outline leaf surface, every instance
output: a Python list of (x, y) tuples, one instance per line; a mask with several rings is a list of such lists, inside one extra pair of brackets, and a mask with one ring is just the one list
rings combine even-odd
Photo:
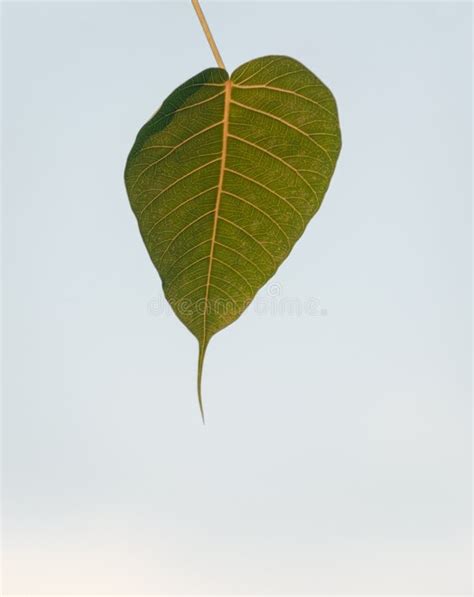
[(341, 148), (341, 140), (336, 103), (330, 90), (309, 70), (296, 60), (283, 56), (266, 56), (249, 62), (236, 69), (230, 77), (224, 69), (209, 68), (177, 88), (139, 132), (128, 158), (125, 173), (127, 192), (148, 252), (161, 277), (165, 295), (177, 316), (199, 341), (198, 380), (199, 401), (202, 413), (201, 380), (205, 351), (212, 336), (236, 320), (287, 256), (320, 206), (329, 184)]

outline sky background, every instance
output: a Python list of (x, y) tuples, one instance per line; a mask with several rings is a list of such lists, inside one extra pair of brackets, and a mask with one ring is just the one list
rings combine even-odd
[(91, 593), (170, 594), (470, 593), (471, 460), (470, 352), (471, 90), (471, 7), (466, 3), (204, 3), (207, 15), (228, 70), (263, 54), (289, 54), (315, 72), (333, 90), (339, 109), (344, 146), (324, 204), (285, 263), (241, 318), (211, 340), (204, 372), (205, 427), (201, 424), (196, 395), (197, 342), (164, 304), (159, 279), (147, 255), (124, 191), (123, 168), (137, 131), (175, 87), (214, 62), (190, 3), (11, 3), (3, 5), (4, 340), (5, 395), (3, 410), (3, 591), (7, 594)]

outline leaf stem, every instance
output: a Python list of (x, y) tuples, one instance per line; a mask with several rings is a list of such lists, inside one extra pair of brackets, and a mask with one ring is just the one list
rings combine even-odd
[(219, 67), (225, 70), (225, 66), (216, 44), (204, 14), (199, 3), (199, 0), (191, 0), (205, 35), (207, 39), (216, 61)]

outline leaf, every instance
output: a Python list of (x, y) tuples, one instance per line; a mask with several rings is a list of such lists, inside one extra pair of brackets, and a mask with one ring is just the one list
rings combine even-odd
[(127, 161), (125, 179), (129, 198), (148, 252), (161, 277), (165, 295), (177, 316), (199, 341), (198, 382), (199, 404), (202, 412), (201, 382), (204, 356), (211, 337), (236, 320), (287, 256), (320, 206), (334, 170), (341, 145), (336, 103), (329, 89), (310, 71), (296, 60), (283, 56), (268, 56), (246, 62), (230, 76), (221, 68), (207, 69), (177, 88), (139, 132)]

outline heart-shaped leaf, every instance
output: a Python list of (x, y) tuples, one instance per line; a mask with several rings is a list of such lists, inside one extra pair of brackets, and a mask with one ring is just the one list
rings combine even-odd
[(282, 56), (267, 56), (247, 62), (230, 75), (220, 67), (205, 70), (176, 89), (140, 131), (128, 158), (125, 174), (126, 187), (145, 245), (161, 277), (165, 295), (178, 317), (199, 341), (198, 388), (200, 406), (202, 412), (201, 381), (204, 356), (211, 337), (238, 318), (264, 283), (273, 275), (320, 206), (332, 176), (341, 146), (341, 139), (335, 100), (328, 88), (310, 71), (296, 60)]

